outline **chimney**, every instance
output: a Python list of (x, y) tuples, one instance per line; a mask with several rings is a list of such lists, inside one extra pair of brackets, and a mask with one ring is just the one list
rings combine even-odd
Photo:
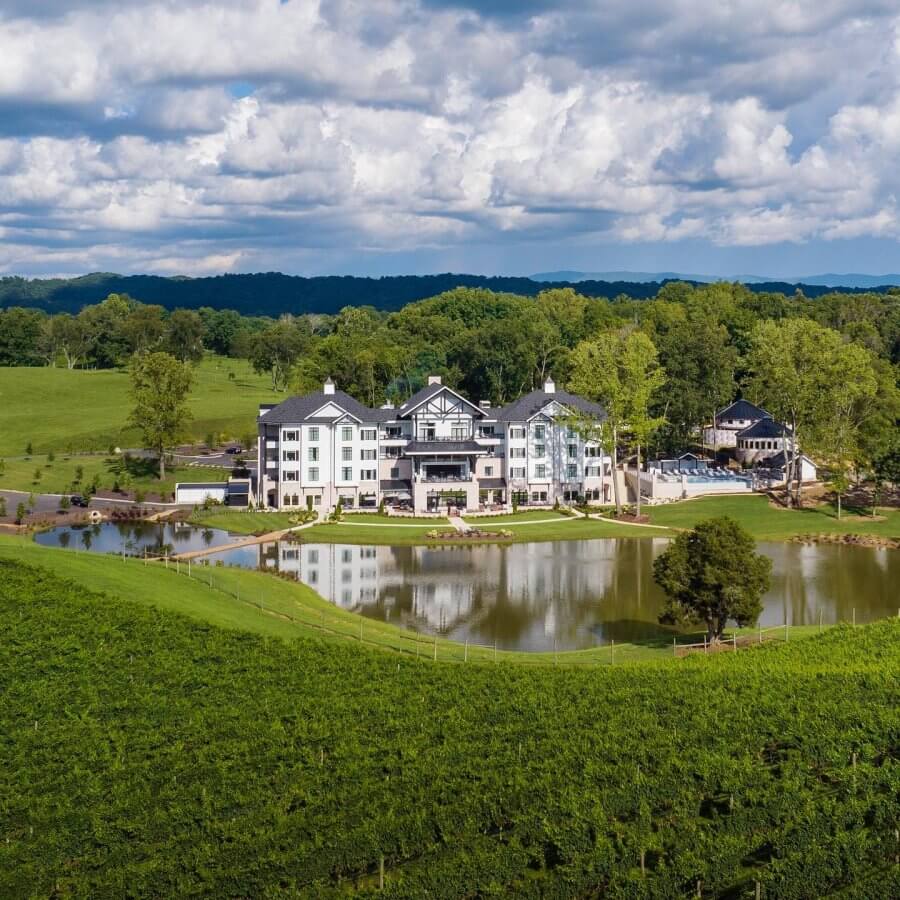
[(331, 377), (328, 377), (324, 383), (323, 388), (323, 393), (327, 395), (334, 395), (335, 391), (335, 385)]
[(442, 384), (442, 377), (439, 375), (428, 375), (427, 385), (429, 386)]
[(479, 403), (479, 408), (483, 410), (488, 410), (491, 406), (491, 402), (488, 400), (480, 400)]
[(555, 394), (555, 384), (553, 380), (548, 376), (544, 384), (544, 392), (548, 394)]

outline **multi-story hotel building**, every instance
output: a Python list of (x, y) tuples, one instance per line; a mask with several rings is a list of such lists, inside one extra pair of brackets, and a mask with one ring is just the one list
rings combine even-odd
[(345, 507), (376, 507), (380, 502), (409, 504), (416, 512), (445, 511), (449, 506), (470, 510), (499, 505), (552, 503), (580, 498), (608, 501), (612, 495), (610, 461), (594, 442), (584, 440), (565, 423), (574, 412), (601, 421), (606, 414), (601, 406), (556, 388), (552, 381), (506, 406), (494, 409), (485, 401), (474, 403), (443, 384), (439, 376), (430, 376), (427, 385), (401, 405), (370, 409), (336, 388), (329, 378), (322, 390), (259, 409), (258, 498), (268, 508), (308, 507), (327, 513), (340, 499)]

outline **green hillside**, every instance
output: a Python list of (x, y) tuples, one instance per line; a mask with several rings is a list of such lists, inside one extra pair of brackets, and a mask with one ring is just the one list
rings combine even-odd
[[(137, 446), (137, 432), (125, 426), (131, 406), (128, 396), (129, 380), (126, 372), (119, 370), (67, 370), (62, 368), (0, 367), (0, 456), (21, 456), (30, 440), (35, 452), (75, 450), (107, 450), (110, 445)], [(254, 431), (259, 402), (277, 402), (285, 396), (271, 391), (269, 377), (254, 374), (247, 360), (208, 356), (196, 368), (190, 405), (195, 417), (190, 426), (192, 435), (201, 440), (211, 431), (239, 437)]]
[(835, 629), (818, 638), (716, 658), (585, 671), (497, 664), (447, 665), (309, 639), (286, 641), (196, 623), (172, 612), (109, 600), (39, 569), (0, 560), (0, 684), (4, 765), (0, 769), (0, 896), (91, 896), (342, 897), (355, 893), (388, 897), (537, 896), (678, 897), (752, 897), (759, 881), (763, 897), (897, 896), (900, 890), (895, 831), (900, 772), (897, 752), (900, 624)]

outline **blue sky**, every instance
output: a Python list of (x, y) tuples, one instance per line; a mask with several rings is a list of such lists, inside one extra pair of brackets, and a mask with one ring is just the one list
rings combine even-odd
[(451, 271), (522, 274), (555, 269), (630, 270), (792, 276), (828, 271), (900, 272), (900, 10), (895, 0), (537, 0), (478, 2), (431, 0), (115, 0), (6, 0), (0, 7), (0, 274), (72, 274), (98, 270), (190, 275), (275, 270), (301, 274), (385, 274)]

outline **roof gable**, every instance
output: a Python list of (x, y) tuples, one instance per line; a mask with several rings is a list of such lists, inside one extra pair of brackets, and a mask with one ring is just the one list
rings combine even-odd
[(486, 415), (480, 407), (445, 385), (433, 384), (425, 387), (417, 392), (398, 408), (397, 412), (400, 417), (408, 416), (427, 402), (437, 399), (442, 393), (446, 393), (459, 402), (470, 408), (479, 417)]

